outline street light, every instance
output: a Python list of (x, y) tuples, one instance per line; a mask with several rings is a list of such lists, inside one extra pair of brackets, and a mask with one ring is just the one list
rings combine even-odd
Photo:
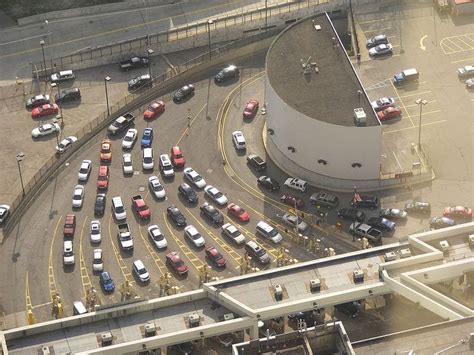
[(58, 104), (60, 111), (60, 116), (62, 120), (63, 115), (61, 102), (60, 93), (60, 86), (59, 82), (53, 82), (55, 83), (51, 83), (51, 87), (57, 87), (57, 93), (59, 100), (59, 102), (56, 98), (55, 102)]
[(419, 107), (420, 111), (419, 112), (419, 123), (418, 142), (418, 148), (421, 152), (421, 131), (422, 113), (422, 107), (428, 103), (428, 101), (420, 98), (415, 101), (415, 102)]
[(212, 56), (211, 51), (211, 38), (210, 27), (213, 23), (213, 20), (211, 19), (210, 18), (207, 22), (208, 39), (209, 53), (209, 58), (210, 60)]
[(105, 90), (106, 100), (107, 110), (108, 116), (110, 116), (110, 112), (108, 96), (107, 86), (107, 82), (111, 80), (112, 79), (108, 76), (105, 76), (104, 79)]
[(268, 23), (267, 18), (268, 20), (267, 11), (267, 0), (265, 0), (265, 31), (267, 31)]
[(25, 153), (21, 152), (16, 155), (16, 156), (19, 173), (21, 185), (22, 187), (23, 196), (25, 196), (25, 192), (24, 185), (22, 177), (22, 175), (20, 163), (24, 158), (25, 157)]
[(148, 48), (147, 51), (148, 64), (150, 80), (152, 80), (152, 71), (151, 67), (150, 54), (151, 56), (154, 52), (154, 50), (150, 48)]
[[(44, 40), (40, 40), (40, 45), (42, 50), (43, 66), (43, 73), (45, 81), (45, 84), (47, 84), (47, 80), (46, 69), (45, 57), (44, 48), (45, 42)], [(46, 86), (45, 88), (45, 93), (46, 91)]]

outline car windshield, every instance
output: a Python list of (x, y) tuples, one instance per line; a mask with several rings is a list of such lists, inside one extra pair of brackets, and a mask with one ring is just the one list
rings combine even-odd
[(152, 162), (152, 159), (149, 157), (145, 157), (144, 160), (144, 162), (148, 164)]
[(129, 235), (121, 235), (120, 238), (121, 241), (127, 241), (131, 240), (131, 236)]
[(100, 233), (99, 229), (92, 229), (91, 234), (94, 234), (95, 235)]
[(241, 235), (241, 233), (237, 230), (236, 230), (232, 233), (230, 234), (234, 237), (237, 237)]
[(193, 179), (194, 183), (195, 182), (202, 180), (202, 177), (199, 175), (195, 175)]
[(221, 197), (224, 195), (219, 191), (218, 191), (213, 194), (216, 199)]
[(116, 212), (119, 213), (125, 212), (124, 211), (124, 210), (122, 206), (120, 206), (116, 208)]
[(160, 241), (164, 239), (164, 236), (158, 232), (156, 231), (154, 231), (153, 234), (153, 239), (156, 241)]
[(105, 181), (109, 178), (105, 175), (99, 175), (98, 180), (101, 181)]
[(174, 263), (174, 265), (177, 269), (178, 268), (184, 265), (184, 262), (180, 259), (178, 261), (177, 259)]
[(67, 257), (73, 256), (74, 255), (72, 251), (66, 251), (65, 253), (64, 251), (64, 256)]
[(139, 272), (137, 273), (142, 274), (146, 274), (147, 272), (148, 271), (144, 268), (141, 269), (137, 271)]
[(102, 262), (102, 258), (94, 258), (93, 263), (96, 264), (101, 264)]
[(79, 194), (75, 194), (73, 197), (74, 200), (80, 200), (81, 199), (81, 195)]
[(72, 228), (73, 226), (73, 224), (68, 224), (70, 223), (64, 225), (66, 226), (64, 227), (68, 228)]
[(200, 234), (196, 232), (197, 233), (191, 234), (190, 235), (191, 239), (196, 240), (201, 238), (201, 235)]
[[(272, 229), (269, 234), (270, 237), (273, 237), (277, 235), (278, 233), (279, 232), (275, 229)], [(291, 223), (295, 224), (295, 220), (290, 220)]]
[(132, 135), (128, 135), (124, 137), (124, 141), (131, 142), (129, 141), (133, 141), (133, 137)]
[(156, 183), (153, 185), (154, 192), (155, 191), (162, 191), (164, 189), (160, 184)]
[(265, 251), (263, 249), (259, 249), (256, 251), (256, 255), (260, 257), (261, 256), (265, 255)]

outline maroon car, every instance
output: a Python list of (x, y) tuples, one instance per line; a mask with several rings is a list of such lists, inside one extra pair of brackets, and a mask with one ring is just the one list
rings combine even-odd
[(178, 275), (183, 275), (187, 273), (189, 269), (184, 263), (177, 252), (172, 252), (166, 255), (166, 261), (171, 267)]
[(256, 100), (250, 100), (246, 105), (243, 112), (243, 118), (253, 118), (256, 114), (258, 112), (259, 106), (259, 102)]
[(226, 261), (224, 257), (222, 255), (215, 247), (211, 246), (207, 248), (206, 247), (205, 252), (207, 257), (212, 261), (215, 266), (219, 267), (223, 267), (226, 265)]
[(302, 199), (295, 196), (291, 194), (283, 194), (280, 199), (282, 203), (283, 203), (294, 208), (296, 203), (296, 208), (300, 209), (304, 207), (304, 202)]

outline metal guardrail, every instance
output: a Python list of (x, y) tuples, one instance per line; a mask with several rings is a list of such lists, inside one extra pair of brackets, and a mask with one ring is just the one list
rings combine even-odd
[(197, 36), (205, 33), (238, 25), (242, 25), (251, 22), (256, 22), (282, 14), (289, 13), (321, 4), (330, 2), (330, 0), (309, 0), (302, 2), (287, 1), (280, 3), (261, 7), (245, 12), (241, 11), (220, 17), (212, 17), (212, 24), (208, 24), (207, 20), (193, 23), (177, 27), (167, 31), (143, 36), (104, 46), (87, 49), (83, 51), (58, 58), (54, 58), (46, 60), (46, 69), (43, 62), (31, 63), (33, 77), (42, 77), (56, 71), (69, 68), (67, 67), (74, 63), (106, 57), (123, 55), (139, 50), (144, 51), (146, 48), (155, 46), (158, 47), (164, 43), (168, 43)]
[[(10, 209), (11, 215), (3, 229), (4, 234), (6, 237), (16, 224), (24, 210), (30, 205), (34, 198), (41, 190), (48, 179), (53, 175), (72, 157), (85, 147), (85, 144), (94, 137), (116, 118), (125, 113), (146, 106), (150, 100), (154, 99), (164, 92), (168, 92), (160, 97), (166, 101), (170, 100), (172, 96), (172, 92), (175, 88), (168, 84), (171, 79), (185, 74), (191, 69), (212, 60), (207, 52), (175, 67), (176, 71), (170, 70), (158, 76), (153, 78), (152, 86), (134, 91), (116, 103), (110, 106), (110, 117), (105, 110), (74, 134), (79, 140), (73, 144), (70, 149), (60, 156), (54, 155), (47, 160), (46, 162), (24, 186), (25, 196), (20, 193), (10, 205)], [(282, 27), (277, 27), (227, 44), (211, 51), (211, 58), (215, 59), (226, 53), (240, 48), (252, 43), (274, 36), (282, 30)]]

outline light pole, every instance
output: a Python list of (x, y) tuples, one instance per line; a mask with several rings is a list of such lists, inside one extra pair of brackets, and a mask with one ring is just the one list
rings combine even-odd
[(51, 37), (50, 33), (51, 34), (49, 26), (49, 21), (47, 20), (45, 20), (45, 22), (47, 29), (47, 33), (50, 46), (51, 44)]
[(20, 163), (24, 158), (25, 157), (25, 153), (21, 152), (16, 155), (16, 156), (19, 173), (20, 181), (21, 183), (23, 196), (25, 196), (25, 192), (24, 185), (22, 177), (22, 175)]
[(60, 85), (59, 82), (54, 82), (56, 83), (51, 83), (51, 87), (57, 87), (57, 93), (59, 100), (57, 99), (55, 99), (55, 101), (58, 105), (60, 110), (60, 114), (61, 120), (63, 116), (62, 113), (63, 113), (62, 110), (60, 89)]
[(421, 150), (421, 132), (422, 114), (422, 107), (428, 103), (428, 101), (420, 98), (415, 101), (415, 102), (419, 107), (420, 111), (419, 112), (419, 123), (418, 142), (418, 148), (420, 152)]
[(267, 13), (267, 0), (265, 0), (265, 31), (267, 31), (268, 18)]
[(108, 116), (110, 116), (110, 112), (108, 96), (107, 83), (107, 82), (111, 80), (112, 79), (108, 76), (105, 76), (104, 79), (105, 90), (106, 100), (107, 110)]
[[(40, 45), (42, 50), (43, 66), (43, 73), (45, 81), (45, 84), (47, 84), (46, 66), (45, 57), (44, 48), (45, 42), (44, 40), (40, 40)], [(45, 93), (46, 91), (46, 86), (45, 88)]]
[(207, 22), (208, 38), (209, 54), (209, 58), (210, 60), (212, 56), (211, 51), (211, 36), (210, 27), (213, 23), (213, 20), (211, 19), (210, 18)]
[(148, 66), (149, 72), (150, 80), (152, 80), (152, 72), (151, 65), (150, 54), (151, 56), (154, 52), (154, 50), (150, 48), (148, 48), (147, 51)]

